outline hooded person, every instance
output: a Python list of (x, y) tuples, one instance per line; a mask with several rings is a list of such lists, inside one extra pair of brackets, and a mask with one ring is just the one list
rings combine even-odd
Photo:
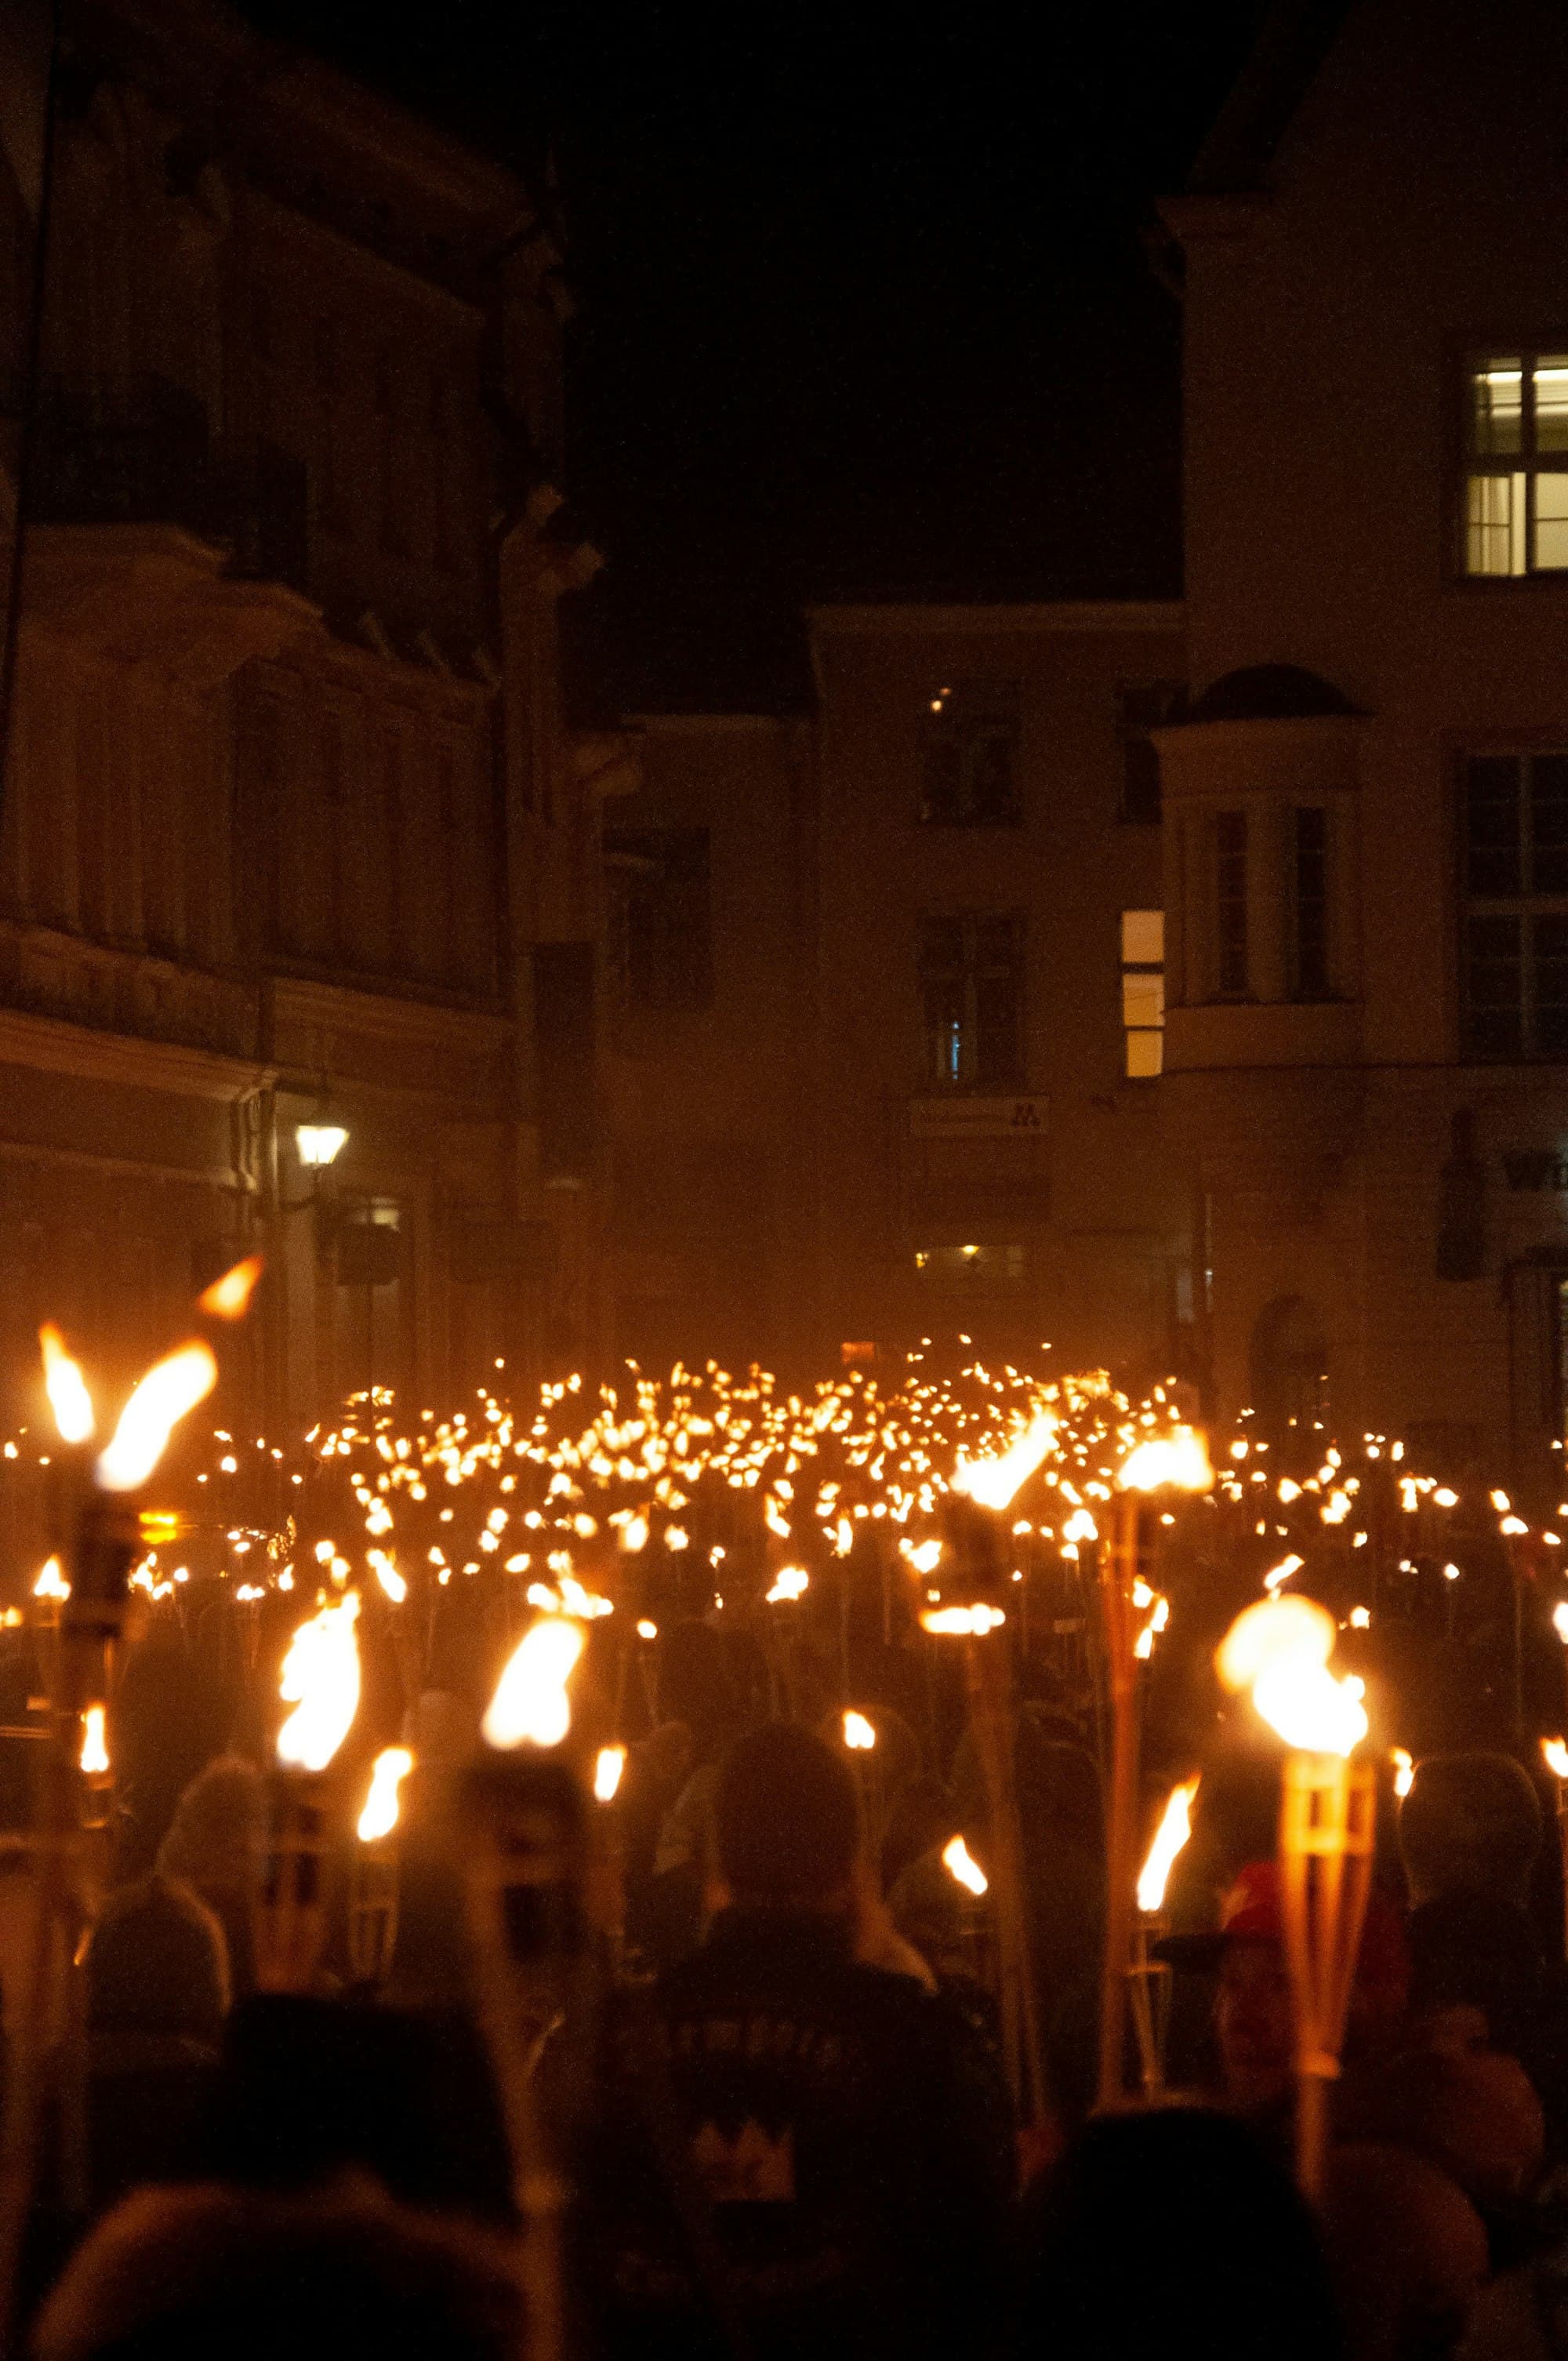
[(959, 2014), (913, 1978), (858, 1961), (861, 1839), (855, 1781), (840, 1756), (806, 1730), (779, 1723), (751, 1733), (724, 1761), (712, 1815), (720, 1906), (696, 1955), (664, 1974), (644, 2015), (628, 2000), (612, 2024), (608, 2067), (582, 2166), (584, 2290), (600, 2350), (645, 2361), (705, 2361), (743, 2345), (760, 2361), (808, 2351), (825, 2361), (916, 2361), (983, 2344), (1001, 2297), (1013, 2168), (1010, 2113), (993, 2057)]

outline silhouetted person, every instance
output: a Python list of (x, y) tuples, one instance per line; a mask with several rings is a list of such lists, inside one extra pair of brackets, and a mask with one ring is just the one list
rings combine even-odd
[(189, 1888), (157, 1873), (109, 1896), (94, 1929), (86, 1961), (91, 2186), (94, 2205), (101, 2207), (140, 2181), (181, 2180), (193, 2169), (207, 2106), (211, 2101), (229, 1996), (224, 1935), (217, 1920)]
[(376, 2361), (513, 2361), (525, 2349), (523, 2303), (509, 2254), (499, 2244), (396, 2206), (368, 2186), (348, 2184), (294, 2200), (264, 2197), (217, 2186), (140, 2193), (109, 2214), (79, 2250), (43, 2311), (34, 2339), (37, 2361), (315, 2361), (374, 2356)]
[(984, 2349), (999, 2298), (1013, 2167), (1007, 2102), (992, 2055), (959, 2014), (910, 1976), (855, 1963), (859, 1818), (854, 1780), (839, 1755), (803, 1729), (773, 1724), (742, 1740), (725, 1763), (715, 1796), (714, 1834), (725, 1902), (698, 1953), (663, 1978), (652, 2007), (620, 2004), (608, 2045), (610, 2061), (588, 2146), (581, 2249), (587, 2299), (608, 2353), (652, 2361), (729, 2353), (736, 2330), (760, 2361), (807, 2354), (816, 2361), (906, 2361)]
[(1333, 2361), (1343, 2347), (1329, 2274), (1311, 2216), (1286, 2169), (1239, 2123), (1206, 2109), (1172, 2108), (1094, 2121), (1083, 2129), (1026, 2204), (1019, 2303), (1012, 2348), (1020, 2361), (1150, 2361), (1150, 2356), (1186, 2352), (1208, 2361)]
[(159, 1852), (158, 1867), (191, 1886), (222, 1924), (227, 1948), (230, 1982), (234, 1996), (240, 1999), (253, 1988), (255, 1978), (255, 1926), (265, 1839), (265, 1799), (261, 1774), (248, 1760), (232, 1754), (211, 1761), (184, 1789)]

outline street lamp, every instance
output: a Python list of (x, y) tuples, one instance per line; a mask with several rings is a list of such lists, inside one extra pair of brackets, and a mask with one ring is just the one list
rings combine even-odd
[(346, 1128), (340, 1125), (317, 1120), (300, 1124), (295, 1128), (296, 1144), (301, 1164), (310, 1170), (317, 1171), (332, 1166), (349, 1137)]

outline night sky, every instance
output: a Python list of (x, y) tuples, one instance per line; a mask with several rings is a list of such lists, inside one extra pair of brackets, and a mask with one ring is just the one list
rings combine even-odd
[(1251, 40), (1261, 0), (1093, 0), (1086, 6), (959, 6), (942, 16), (816, 5), (729, 12), (453, 0), (417, 9), (360, 0), (246, 0), (253, 21), (311, 44), (525, 170), (554, 156), (579, 314), (571, 331), (569, 494), (611, 563), (580, 620), (591, 671), (610, 707), (767, 706), (806, 696), (796, 611), (804, 601), (838, 596), (1007, 598), (1168, 594), (1179, 589), (1179, 308), (1149, 270), (1141, 242), (1157, 194), (1178, 185)]

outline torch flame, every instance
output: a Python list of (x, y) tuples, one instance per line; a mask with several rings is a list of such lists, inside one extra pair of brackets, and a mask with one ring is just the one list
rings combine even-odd
[(568, 1683), (584, 1648), (584, 1632), (578, 1621), (546, 1615), (532, 1626), (506, 1664), (482, 1723), (483, 1735), (489, 1746), (510, 1750), (526, 1741), (543, 1748), (557, 1745), (566, 1737), (572, 1720)]
[(921, 1613), (920, 1621), (923, 1629), (934, 1634), (959, 1636), (982, 1636), (1005, 1621), (1004, 1611), (983, 1604), (970, 1606), (928, 1609)]
[(953, 1492), (965, 1494), (980, 1505), (996, 1510), (1005, 1510), (1025, 1480), (1036, 1470), (1047, 1454), (1059, 1423), (1051, 1413), (1039, 1411), (1002, 1455), (974, 1461), (959, 1456), (950, 1483)]
[(613, 1802), (620, 1786), (627, 1758), (627, 1750), (623, 1745), (616, 1744), (602, 1747), (597, 1754), (593, 1780), (593, 1790), (597, 1800), (602, 1804)]
[(282, 1668), (280, 1689), (282, 1700), (297, 1708), (284, 1722), (277, 1737), (277, 1756), (283, 1765), (317, 1773), (328, 1766), (355, 1719), (360, 1695), (360, 1664), (355, 1625), (360, 1609), (357, 1594), (352, 1591), (295, 1629)]
[(953, 1837), (942, 1850), (941, 1858), (944, 1865), (954, 1879), (976, 1897), (982, 1896), (988, 1890), (989, 1879), (969, 1851), (963, 1837), (959, 1834)]
[(1541, 1741), (1541, 1751), (1548, 1767), (1558, 1780), (1568, 1782), (1568, 1746), (1562, 1738), (1548, 1738)]
[(265, 1259), (259, 1255), (252, 1255), (243, 1259), (208, 1286), (197, 1299), (197, 1308), (207, 1316), (228, 1321), (236, 1321), (245, 1315), (254, 1289), (262, 1274)]
[(765, 1595), (766, 1604), (797, 1600), (809, 1586), (809, 1576), (806, 1570), (795, 1566), (786, 1566), (780, 1569), (773, 1584)]
[(110, 1771), (110, 1761), (106, 1741), (106, 1708), (101, 1703), (87, 1707), (82, 1717), (82, 1735), (79, 1762), (80, 1770), (87, 1775), (104, 1775)]
[(388, 1836), (398, 1824), (400, 1784), (412, 1768), (413, 1755), (407, 1747), (396, 1746), (381, 1750), (373, 1762), (367, 1797), (356, 1827), (359, 1840), (369, 1843)]
[(97, 1461), (96, 1478), (101, 1488), (115, 1492), (133, 1490), (145, 1482), (156, 1467), (176, 1422), (210, 1393), (218, 1375), (214, 1357), (206, 1344), (195, 1340), (177, 1349), (147, 1372), (126, 1402), (112, 1439)]
[(843, 1742), (850, 1751), (869, 1751), (876, 1747), (877, 1734), (874, 1727), (865, 1716), (853, 1709), (846, 1709), (842, 1718)]
[(1170, 1487), (1195, 1492), (1210, 1490), (1215, 1480), (1203, 1434), (1189, 1426), (1179, 1426), (1167, 1436), (1150, 1439), (1135, 1449), (1117, 1472), (1116, 1482), (1121, 1488), (1146, 1491)]
[(1201, 1781), (1197, 1774), (1176, 1786), (1171, 1792), (1136, 1884), (1136, 1900), (1140, 1911), (1152, 1916), (1161, 1909), (1170, 1870), (1191, 1834), (1190, 1810)]
[[(1413, 1758), (1408, 1750), (1399, 1746), (1390, 1748), (1390, 1757), (1394, 1769), (1393, 1786), (1396, 1796), (1400, 1799), (1409, 1795), (1413, 1784), (1415, 1769)], [(1568, 1757), (1565, 1757), (1565, 1772), (1568, 1772)]]
[(1250, 1688), (1254, 1708), (1294, 1750), (1348, 1755), (1366, 1734), (1369, 1723), (1362, 1700), (1365, 1686), (1354, 1675), (1338, 1680), (1327, 1668), (1335, 1643), (1335, 1623), (1325, 1609), (1302, 1597), (1287, 1595), (1257, 1601), (1235, 1620), (1217, 1652), (1216, 1665), (1221, 1682), (1234, 1693)]
[(69, 1353), (60, 1330), (51, 1323), (45, 1323), (38, 1331), (45, 1377), (45, 1386), (60, 1439), (69, 1445), (87, 1442), (94, 1433), (95, 1416), (92, 1397), (80, 1366)]
[(50, 1556), (40, 1570), (33, 1587), (32, 1597), (38, 1599), (62, 1601), (71, 1597), (71, 1585), (65, 1577), (59, 1556)]

